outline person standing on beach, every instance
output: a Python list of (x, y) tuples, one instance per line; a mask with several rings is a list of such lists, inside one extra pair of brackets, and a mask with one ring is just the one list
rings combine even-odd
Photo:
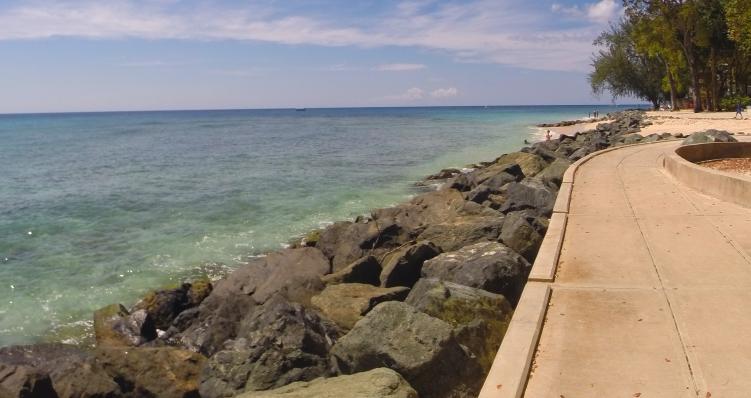
[(741, 121), (743, 118), (742, 111), (743, 109), (740, 101), (739, 101), (736, 106), (736, 113), (734, 117), (734, 119), (740, 116)]
[(545, 138), (546, 136), (546, 141), (550, 141), (552, 137), (550, 130), (547, 130), (546, 133)]

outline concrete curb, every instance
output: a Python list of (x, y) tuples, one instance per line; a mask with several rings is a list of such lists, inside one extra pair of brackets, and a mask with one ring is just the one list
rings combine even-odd
[(525, 287), (501, 346), (497, 353), (493, 364), (478, 397), (483, 398), (513, 397), (518, 398), (522, 396), (538, 341), (547, 309), (551, 291), (549, 284), (538, 282), (528, 282)]
[(738, 142), (734, 143), (709, 143), (690, 145), (680, 147), (663, 159), (663, 168), (678, 181), (691, 188), (708, 195), (745, 207), (751, 207), (751, 177), (716, 170), (698, 165), (692, 162), (717, 159), (725, 157), (746, 157), (751, 155), (751, 142)]
[(551, 285), (555, 280), (557, 265), (563, 243), (576, 173), (579, 167), (595, 157), (611, 151), (634, 146), (670, 142), (676, 140), (662, 140), (653, 142), (610, 147), (590, 154), (574, 162), (565, 172), (546, 234), (536, 257), (520, 299), (506, 333), (482, 388), (478, 398), (521, 398), (524, 393), (531, 365), (541, 332), (551, 293)]

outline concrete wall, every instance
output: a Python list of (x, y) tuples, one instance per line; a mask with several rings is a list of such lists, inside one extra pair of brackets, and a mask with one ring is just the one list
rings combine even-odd
[(712, 143), (689, 145), (677, 148), (673, 154), (665, 157), (663, 165), (668, 172), (680, 182), (689, 187), (711, 196), (746, 207), (751, 207), (751, 177), (712, 169), (707, 167), (696, 165), (694, 162), (727, 158), (751, 158), (751, 142), (739, 142), (737, 143)]

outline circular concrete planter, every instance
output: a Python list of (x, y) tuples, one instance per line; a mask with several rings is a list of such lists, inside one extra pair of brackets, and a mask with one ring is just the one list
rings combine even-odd
[(675, 152), (665, 157), (662, 165), (672, 176), (685, 185), (706, 194), (728, 202), (751, 208), (751, 177), (712, 169), (695, 164), (697, 162), (727, 158), (751, 158), (751, 142), (736, 142), (734, 143), (709, 143), (689, 145), (678, 147)]

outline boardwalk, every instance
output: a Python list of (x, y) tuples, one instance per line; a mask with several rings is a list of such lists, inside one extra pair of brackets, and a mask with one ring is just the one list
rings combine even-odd
[(526, 398), (637, 397), (751, 397), (751, 210), (719, 201), (686, 188), (664, 173), (661, 167), (662, 155), (679, 144), (670, 142), (622, 148), (594, 157), (577, 170), (570, 203), (568, 221), (547, 311), (524, 394)]

